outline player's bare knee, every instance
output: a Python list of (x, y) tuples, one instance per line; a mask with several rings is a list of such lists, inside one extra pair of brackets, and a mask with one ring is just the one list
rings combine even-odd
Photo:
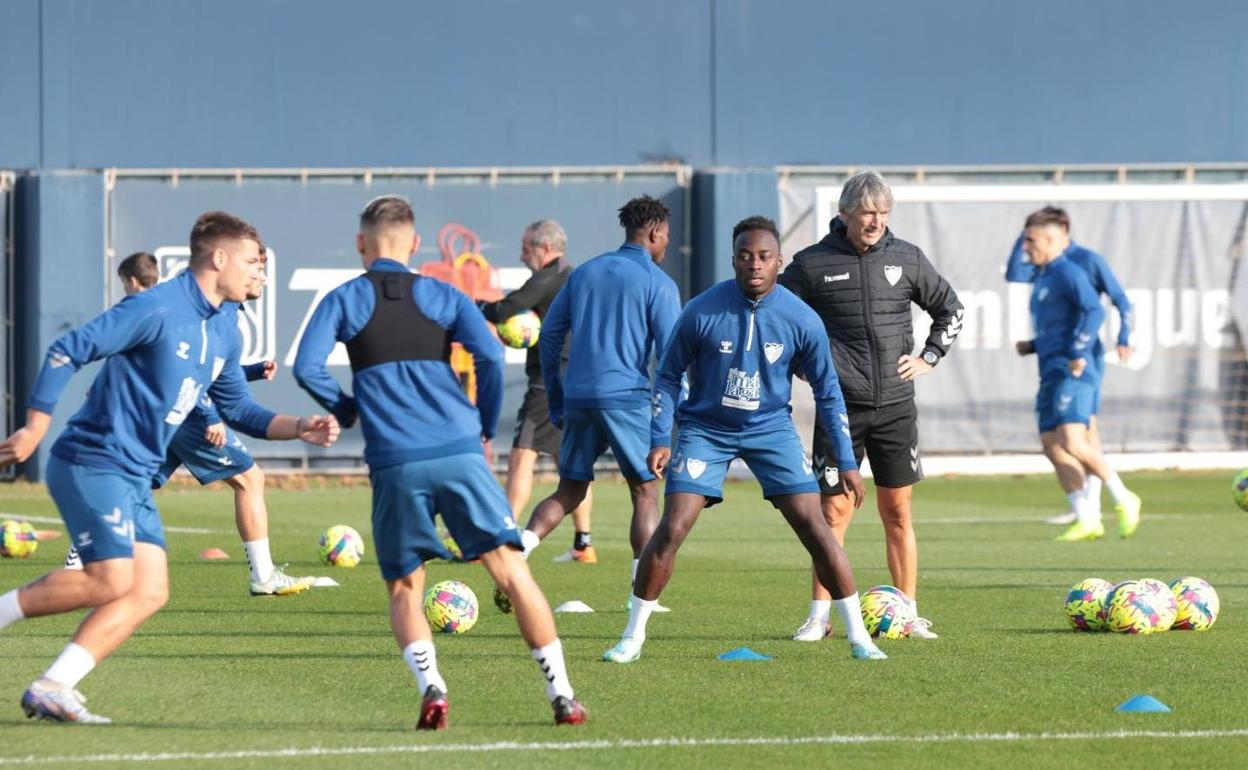
[(94, 565), (88, 564), (84, 571), (90, 578), (89, 602), (90, 606), (98, 606), (112, 602), (128, 594), (134, 585), (133, 580), (134, 574), (132, 568), (111, 565), (106, 568), (99, 568), (93, 571), (91, 567), (101, 565), (105, 563), (98, 563)]
[(233, 488), (240, 491), (248, 493), (253, 493), (263, 489), (265, 484), (265, 475), (258, 465), (253, 464), (249, 469), (241, 473), (226, 479), (226, 483)]

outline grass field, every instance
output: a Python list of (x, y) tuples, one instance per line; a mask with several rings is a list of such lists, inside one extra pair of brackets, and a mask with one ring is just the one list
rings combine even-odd
[[(324, 567), (315, 560), (315, 537), (327, 524), (348, 523), (368, 534), (368, 490), (335, 486), (269, 492), (274, 554), (297, 574), (331, 574), (343, 585), (289, 598), (250, 599), (228, 494), (221, 489), (177, 488), (158, 495), (166, 527), (210, 529), (211, 533), (170, 532), (172, 599), (167, 607), (81, 685), (93, 708), (119, 724), (97, 727), (29, 723), (16, 704), (23, 689), (61, 650), (78, 617), (25, 620), (0, 634), (4, 676), (0, 694), (0, 765), (332, 768), (423, 766), (739, 767), (780, 766), (1080, 766), (1125, 767), (1242, 766), (1248, 742), (1245, 652), (1248, 518), (1229, 502), (1229, 474), (1135, 474), (1126, 479), (1145, 499), (1145, 520), (1136, 538), (1073, 544), (1051, 542), (1058, 529), (1041, 522), (1066, 502), (1049, 477), (933, 479), (919, 487), (916, 518), (921, 551), (920, 607), (942, 639), (883, 642), (891, 660), (873, 664), (851, 661), (843, 636), (810, 645), (787, 640), (806, 615), (809, 570), (799, 544), (752, 484), (730, 485), (725, 503), (705, 513), (683, 550), (664, 600), (673, 613), (653, 617), (643, 659), (627, 667), (598, 661), (623, 630), (629, 568), (625, 487), (615, 482), (597, 486), (594, 534), (601, 561), (595, 566), (550, 563), (572, 541), (568, 521), (532, 557), (534, 571), (553, 604), (580, 598), (598, 612), (558, 616), (573, 683), (590, 712), (590, 723), (578, 728), (554, 727), (536, 668), (509, 618), (493, 610), (489, 580), (479, 566), (434, 563), (429, 576), (467, 581), (483, 603), (481, 620), (468, 635), (438, 639), (440, 666), (451, 687), (451, 730), (433, 735), (413, 732), (418, 694), (389, 633), (384, 592), (371, 555), (354, 571)], [(1208, 633), (1173, 632), (1147, 637), (1078, 634), (1068, 629), (1060, 609), (1066, 588), (1083, 577), (1169, 579), (1190, 574), (1207, 578), (1221, 592), (1222, 616)], [(869, 507), (860, 512), (847, 545), (861, 589), (888, 580), (879, 518)], [(64, 540), (43, 545), (32, 561), (0, 563), (0, 590), (20, 584), (58, 564)], [(39, 487), (0, 487), (0, 511), (54, 518), (55, 508)], [(1113, 707), (1136, 693), (1150, 693), (1174, 708), (1172, 714), (1119, 714)], [(716, 661), (718, 653), (743, 645), (774, 657), (771, 662), (735, 663)], [(222, 564), (196, 561), (198, 551), (219, 545), (235, 558)]]

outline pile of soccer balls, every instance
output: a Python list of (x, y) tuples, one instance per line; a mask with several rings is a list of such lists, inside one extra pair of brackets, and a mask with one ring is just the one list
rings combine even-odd
[(1066, 596), (1065, 614), (1071, 626), (1078, 631), (1106, 631), (1142, 635), (1162, 632), (1171, 629), (1201, 631), (1208, 630), (1216, 621), (1220, 608), (1219, 596), (1207, 581), (1195, 577), (1181, 577), (1168, 584), (1154, 579), (1130, 580), (1115, 585), (1098, 578), (1090, 578), (1077, 583)]
[(34, 554), (38, 546), (38, 542), (35, 530), (29, 522), (9, 519), (0, 524), (0, 555), (6, 558), (28, 559)]
[(889, 639), (899, 639), (907, 637), (912, 630), (916, 617), (911, 602), (902, 591), (890, 585), (881, 585), (870, 588), (861, 598), (861, 609), (866, 630), (874, 637)]

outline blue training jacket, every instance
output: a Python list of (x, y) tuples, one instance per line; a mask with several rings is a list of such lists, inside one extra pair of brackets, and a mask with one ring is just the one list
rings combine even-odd
[[(1062, 254), (1086, 272), (1094, 290), (1109, 297), (1119, 314), (1120, 323), (1117, 341), (1117, 345), (1128, 346), (1133, 325), (1133, 318), (1131, 302), (1106, 260), (1101, 254), (1072, 242)], [(1008, 282), (1034, 283), (1039, 269), (1028, 261), (1023, 246), (1024, 236), (1020, 235), (1016, 241), (1007, 261), (1005, 277)], [(1098, 333), (1094, 340), (1092, 354), (1098, 358), (1103, 357), (1104, 349)]]
[(674, 409), (681, 387), (681, 374), (688, 372), (690, 395), (674, 412), (680, 425), (692, 424), (730, 433), (791, 428), (791, 378), (800, 371), (814, 391), (818, 417), (836, 443), (840, 471), (857, 470), (846, 408), (822, 320), (805, 302), (779, 284), (763, 298), (751, 301), (731, 278), (714, 286), (691, 300), (681, 313), (660, 364), (654, 386), (651, 446), (669, 446)]
[[(648, 251), (630, 241), (617, 250), (596, 257), (575, 268), (544, 317), (539, 338), (542, 372), (546, 385), (551, 420), (558, 425), (567, 408), (602, 409), (632, 408), (648, 404), (651, 384), (649, 370), (651, 356), (660, 357), (680, 309), (679, 293), (674, 282), (651, 259)], [(564, 338), (571, 332), (572, 337), (565, 376), (561, 371)]]
[[(377, 300), (374, 286), (362, 274), (329, 292), (310, 318), (300, 343), (293, 370), (297, 382), (347, 427), (359, 417), (365, 442), (364, 460), (372, 469), (413, 461), (482, 451), (481, 438), (493, 438), (502, 404), (503, 349), (490, 330), (480, 310), (468, 297), (452, 286), (432, 278), (419, 277), (412, 286), (413, 302), (424, 316), (448, 332), (472, 354), (476, 370), (477, 406), (469, 401), (449, 364), (440, 360), (393, 361), (367, 367), (353, 373), (353, 395), (346, 394), (327, 369), (326, 362), (336, 343), (352, 340), (371, 321)], [(403, 263), (383, 258), (373, 262), (368, 271), (409, 271)]]
[(1088, 358), (1093, 351), (1092, 343), (1104, 318), (1104, 310), (1086, 272), (1067, 257), (1061, 256), (1039, 269), (1034, 282), (1030, 306), (1036, 336), (1034, 342), (1042, 377), (1060, 371), (1068, 373), (1067, 363), (1074, 358)]
[(91, 361), (107, 359), (88, 392), (85, 404), (70, 420), (51, 450), (52, 454), (68, 462), (150, 479), (160, 467), (171, 439), (206, 391), (231, 425), (251, 436), (264, 437), (275, 414), (252, 401), (239, 364), (241, 345), (236, 319), (237, 305), (226, 301), (217, 309), (210, 304), (189, 270), (164, 283), (126, 298), (96, 318), (54, 341), (34, 385), (29, 406), (50, 415), (72, 374)]

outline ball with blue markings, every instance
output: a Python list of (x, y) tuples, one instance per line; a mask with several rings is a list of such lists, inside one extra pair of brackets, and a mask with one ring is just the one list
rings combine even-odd
[(459, 634), (466, 633), (474, 626), (478, 618), (479, 606), (477, 598), (472, 589), (462, 582), (454, 580), (446, 580), (431, 586), (425, 594), (423, 606), (426, 617), (434, 633)]

